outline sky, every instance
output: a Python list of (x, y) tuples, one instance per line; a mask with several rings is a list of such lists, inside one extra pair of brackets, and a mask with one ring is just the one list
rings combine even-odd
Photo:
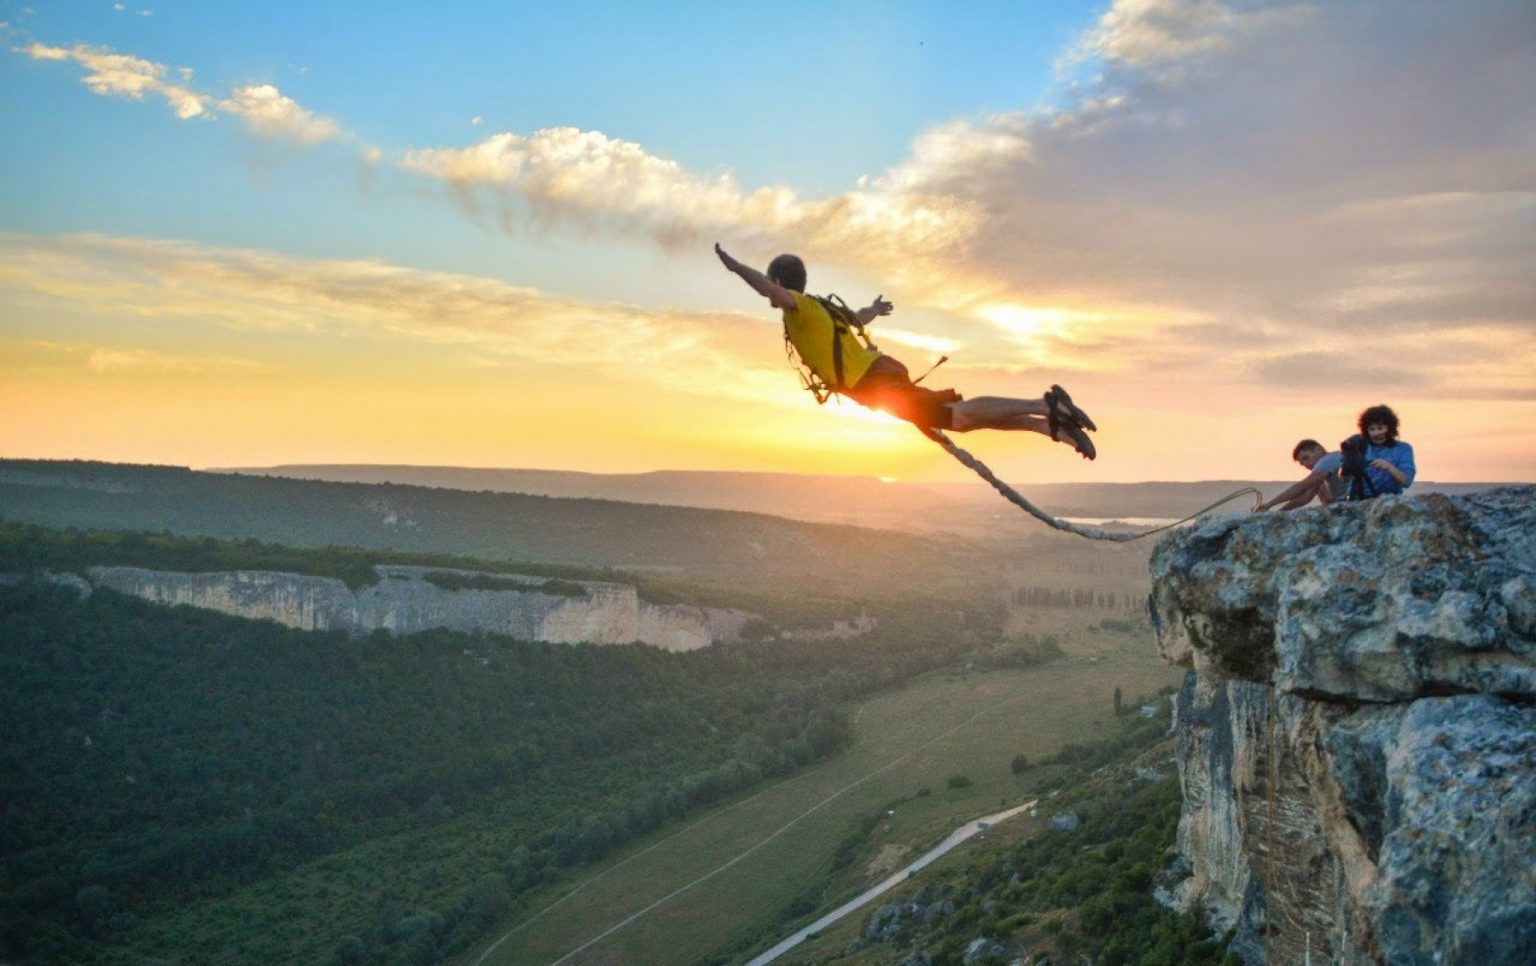
[(962, 480), (966, 472), (908, 426), (845, 401), (818, 407), (784, 357), (777, 313), (718, 263), (713, 244), (758, 267), (785, 250), (806, 258), (810, 291), (896, 304), (870, 331), (882, 349), (919, 372), (948, 355), (926, 383), (976, 395), (1034, 397), (1058, 383), (1099, 423), (1095, 463), (1033, 433), (975, 432), (957, 439), (1011, 483), (1288, 478), (1301, 475), (1290, 450), (1303, 436), (1337, 444), (1367, 405), (1391, 404), (1426, 481), (1536, 481), (1536, 7), (1527, 0), (979, 2), (333, 3), (0, 2), (0, 456), (219, 466), (319, 463), (438, 464), (615, 472), (684, 469), (850, 474), (908, 480)]

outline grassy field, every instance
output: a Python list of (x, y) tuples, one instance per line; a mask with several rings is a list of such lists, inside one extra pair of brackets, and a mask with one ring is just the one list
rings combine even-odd
[[(644, 843), (617, 861), (536, 901), (483, 961), (496, 964), (571, 963), (598, 964), (691, 963), (728, 955), (741, 960), (791, 931), (789, 920), (801, 922), (851, 896), (939, 840), (963, 821), (1025, 800), (1041, 770), (1015, 777), (1009, 767), (1016, 754), (1038, 761), (1069, 741), (1089, 741), (1114, 729), (1112, 693), (1118, 685), (1128, 698), (1177, 681), (1178, 673), (1157, 661), (1150, 640), (1128, 641), (1122, 637), (1117, 648), (1110, 643), (1043, 667), (1018, 670), (981, 670), (934, 675), (870, 700), (855, 711), (855, 740), (839, 757)], [(833, 869), (840, 844), (849, 863)]]

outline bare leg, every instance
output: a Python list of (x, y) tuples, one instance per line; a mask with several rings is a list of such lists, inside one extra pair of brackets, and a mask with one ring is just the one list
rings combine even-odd
[(951, 405), (952, 427), (956, 432), (967, 432), (980, 429), (1027, 430), (1049, 435), (1048, 405), (1043, 398), (1027, 400), (984, 396), (961, 401)]
[[(1019, 430), (1036, 432), (1048, 437), (1052, 436), (1049, 419), (1049, 403), (1043, 398), (1036, 400), (1024, 400), (999, 397), (978, 397), (950, 404), (952, 430), (962, 433), (980, 429)], [(1058, 416), (1069, 417), (1060, 421), (1059, 441), (1071, 446), (1085, 458), (1094, 460), (1097, 450), (1080, 427), (1070, 420), (1070, 413), (1058, 412)]]

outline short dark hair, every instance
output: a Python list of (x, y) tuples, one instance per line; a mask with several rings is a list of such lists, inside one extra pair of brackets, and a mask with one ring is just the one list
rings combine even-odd
[(769, 265), (766, 274), (769, 279), (784, 288), (803, 293), (805, 289), (807, 274), (805, 264), (798, 256), (786, 253), (775, 257)]
[(1293, 460), (1299, 461), (1302, 453), (1307, 450), (1316, 449), (1326, 452), (1326, 448), (1316, 440), (1310, 438), (1306, 438), (1297, 443), (1293, 450)]
[(1367, 426), (1380, 424), (1387, 426), (1386, 445), (1393, 445), (1397, 440), (1399, 428), (1399, 420), (1396, 414), (1389, 406), (1383, 404), (1367, 408), (1360, 414), (1357, 425), (1361, 433), (1367, 433)]

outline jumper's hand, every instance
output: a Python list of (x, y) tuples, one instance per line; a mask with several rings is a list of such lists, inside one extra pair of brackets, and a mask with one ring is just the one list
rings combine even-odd
[(728, 254), (718, 242), (714, 246), (714, 250), (724, 266), (728, 269), (734, 271), (736, 263), (735, 259)]
[(891, 314), (894, 307), (892, 303), (884, 300), (882, 296), (878, 295), (870, 307), (877, 316), (883, 316)]
[(1377, 459), (1371, 462), (1370, 466), (1379, 470), (1390, 472), (1395, 468), (1391, 462), (1385, 459)]

